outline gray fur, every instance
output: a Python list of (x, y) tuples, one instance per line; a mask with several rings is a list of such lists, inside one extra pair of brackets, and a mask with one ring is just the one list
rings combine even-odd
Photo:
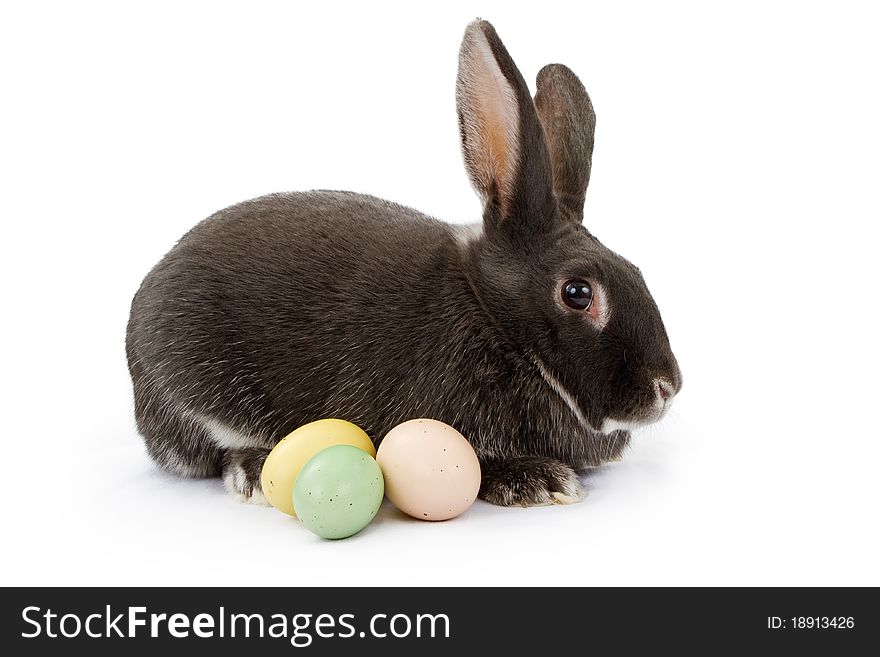
[[(480, 495), (498, 504), (538, 504), (578, 498), (576, 471), (619, 458), (629, 441), (629, 432), (598, 433), (605, 419), (639, 422), (654, 407), (657, 376), (680, 388), (680, 376), (656, 307), (637, 269), (602, 245), (556, 204), (551, 166), (535, 167), (540, 157), (521, 167), (507, 202), (487, 197), (481, 234), (473, 230), (465, 240), (456, 228), (406, 207), (365, 195), (326, 191), (268, 195), (227, 208), (196, 225), (148, 274), (133, 300), (126, 344), (138, 425), (150, 455), (161, 466), (185, 476), (223, 476), (229, 488), (248, 499), (259, 493), (259, 469), (270, 447), (296, 427), (319, 418), (336, 417), (356, 422), (378, 443), (395, 424), (416, 417), (432, 417), (458, 428), (476, 448), (485, 475)], [(483, 31), (518, 99), (523, 162), (539, 147), (547, 158), (544, 135), (526, 86), (490, 25), (480, 21), (467, 28)], [(610, 297), (611, 319), (601, 331), (559, 304), (559, 281), (573, 276), (599, 281)], [(566, 390), (570, 404), (549, 384), (541, 366)]]

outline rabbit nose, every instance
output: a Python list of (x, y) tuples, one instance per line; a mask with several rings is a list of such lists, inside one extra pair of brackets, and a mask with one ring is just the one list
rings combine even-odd
[(655, 378), (654, 383), (657, 395), (660, 400), (664, 404), (673, 398), (676, 392), (674, 386), (667, 380), (663, 378)]

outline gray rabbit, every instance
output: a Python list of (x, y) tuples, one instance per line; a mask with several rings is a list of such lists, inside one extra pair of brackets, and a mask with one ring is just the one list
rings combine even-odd
[(259, 471), (273, 444), (299, 425), (321, 418), (338, 417), (357, 423), (377, 442), (396, 424), (415, 417), (432, 417), (454, 426), (473, 443), (482, 467), (481, 497), (502, 506), (576, 502), (583, 496), (576, 472), (618, 458), (629, 443), (630, 430), (663, 418), (682, 382), (659, 312), (638, 269), (603, 245), (582, 226), (584, 198), (590, 174), (595, 118), (589, 97), (577, 77), (565, 65), (548, 65), (539, 72), (535, 99), (491, 24), (478, 19), (467, 27), (460, 52), (456, 94), (463, 157), (470, 179), (484, 205), (482, 226), (455, 226), (379, 198), (346, 192), (320, 191), (268, 195), (222, 210), (191, 229), (148, 274), (133, 300), (126, 342), (137, 423), (151, 457), (165, 469), (189, 477), (222, 476), (228, 491), (248, 501), (263, 502)]

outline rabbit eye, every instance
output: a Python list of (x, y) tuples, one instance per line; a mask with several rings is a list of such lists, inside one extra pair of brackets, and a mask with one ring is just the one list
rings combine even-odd
[(562, 297), (565, 304), (571, 308), (578, 310), (589, 310), (593, 302), (593, 292), (591, 286), (586, 281), (580, 280), (570, 280), (563, 285), (562, 290)]

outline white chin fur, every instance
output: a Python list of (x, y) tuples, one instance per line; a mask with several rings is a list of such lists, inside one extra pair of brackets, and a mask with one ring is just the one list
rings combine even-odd
[(672, 402), (671, 399), (664, 403), (659, 398), (657, 403), (649, 416), (643, 419), (635, 420), (620, 420), (613, 418), (605, 418), (599, 431), (602, 433), (607, 434), (617, 431), (631, 431), (655, 423), (664, 417), (671, 406)]
[(609, 434), (618, 431), (630, 431), (642, 426), (647, 423), (631, 421), (623, 421), (611, 418), (606, 418), (603, 422), (599, 430), (600, 433)]

